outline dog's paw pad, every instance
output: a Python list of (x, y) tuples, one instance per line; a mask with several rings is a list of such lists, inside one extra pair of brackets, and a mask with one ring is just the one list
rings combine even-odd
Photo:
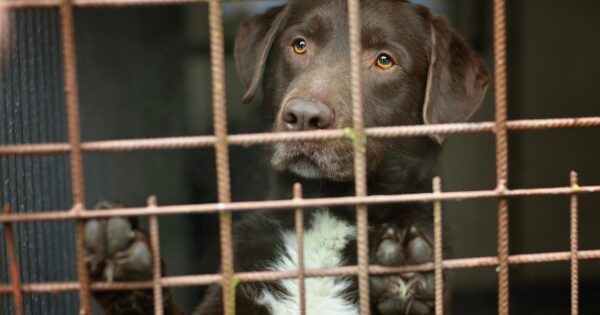
[(86, 248), (89, 252), (94, 252), (99, 253), (104, 251), (103, 227), (99, 220), (91, 220), (86, 223), (84, 233), (84, 237)]
[(375, 245), (374, 255), (373, 259), (375, 263), (388, 266), (394, 266), (408, 264), (418, 264), (432, 261), (433, 257), (433, 247), (431, 242), (427, 236), (418, 228), (414, 226), (409, 226), (404, 228), (394, 225), (384, 224), (376, 233), (374, 241)]
[(434, 310), (434, 292), (435, 288), (433, 280), (433, 274), (430, 273), (426, 274), (414, 273), (395, 276), (371, 277), (371, 288), (375, 290), (372, 294), (378, 310), (384, 315), (395, 315), (399, 314), (418, 315), (426, 315), (433, 314)]
[[(133, 227), (132, 222), (125, 218), (113, 217), (113, 218), (98, 220), (91, 220), (86, 223), (84, 233), (84, 242), (86, 249), (86, 258), (90, 272), (91, 277), (96, 280), (117, 281), (143, 280), (151, 278), (152, 264), (152, 255), (146, 234), (142, 231)], [(101, 208), (108, 208), (106, 205)]]
[(114, 255), (118, 252), (123, 251), (128, 247), (135, 236), (135, 234), (132, 230), (130, 222), (122, 218), (117, 217), (109, 218), (106, 224), (106, 239), (107, 253), (110, 257)]
[(135, 242), (128, 251), (129, 252), (128, 267), (130, 269), (137, 272), (144, 272), (152, 268), (152, 256), (149, 248), (146, 243), (142, 242)]

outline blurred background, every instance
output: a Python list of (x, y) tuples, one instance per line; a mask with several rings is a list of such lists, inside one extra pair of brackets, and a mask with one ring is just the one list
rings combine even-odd
[[(75, 9), (78, 76), (83, 141), (212, 134), (207, 6), (202, 3), (182, 6)], [(518, 119), (599, 116), (600, 42), (593, 39), (600, 29), (600, 2), (591, 0), (508, 0), (508, 48), (509, 119)], [(0, 30), (0, 144), (66, 141), (62, 67), (58, 10), (12, 10)], [(216, 202), (214, 155), (212, 148), (153, 152), (85, 154), (84, 160), (87, 207), (101, 200), (120, 200), (131, 206), (142, 206), (153, 193), (161, 205)], [(600, 185), (599, 129), (576, 129), (510, 133), (509, 138), (510, 188), (568, 186), (570, 170), (579, 171), (581, 185)], [(0, 157), (0, 204), (10, 203), (16, 212), (68, 209), (71, 205), (68, 156)], [(219, 266), (217, 217), (210, 215), (167, 216), (160, 219), (161, 252), (167, 263), (169, 275), (215, 273)], [(72, 222), (17, 223), (15, 230), (23, 282), (75, 280)], [(569, 250), (569, 196), (510, 199), (510, 254)], [(511, 314), (569, 314), (569, 263), (511, 266)], [(439, 170), (446, 191), (494, 189), (495, 185), (494, 135), (490, 134), (452, 135), (446, 142)], [(444, 203), (445, 235), (451, 238), (456, 258), (496, 255), (496, 203), (493, 199)], [(282, 1), (224, 3), (229, 133), (264, 132), (259, 96), (252, 105), (241, 105), (242, 90), (231, 58), (232, 43), (239, 21)], [(445, 15), (492, 67), (492, 0), (416, 0)], [(497, 275), (493, 267), (451, 271), (452, 314), (495, 314), (497, 309)], [(231, 147), (232, 198), (236, 201), (261, 199), (264, 195), (264, 173), (256, 170), (267, 167), (263, 147)], [(600, 195), (580, 196), (580, 249), (600, 249)], [(600, 261), (581, 261), (581, 314), (600, 314)], [(77, 293), (54, 295), (26, 295), (26, 314), (77, 314)], [(205, 287), (175, 289), (176, 302), (189, 313), (202, 297)], [(494, 117), (493, 88), (472, 121), (491, 121)], [(4, 240), (0, 235), (0, 282), (9, 283)], [(0, 294), (0, 314), (13, 314), (12, 298)]]

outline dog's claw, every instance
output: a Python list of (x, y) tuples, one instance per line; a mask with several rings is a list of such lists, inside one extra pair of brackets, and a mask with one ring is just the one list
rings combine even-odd
[[(435, 289), (434, 276), (432, 272), (426, 273), (407, 273), (399, 275), (375, 276), (370, 278), (371, 295), (380, 313), (384, 315), (423, 315), (434, 314), (434, 293)], [(374, 253), (372, 259), (374, 263), (390, 266), (395, 265), (418, 264), (433, 261), (433, 248), (427, 236), (415, 226), (403, 228), (393, 225), (384, 224), (376, 233)]]

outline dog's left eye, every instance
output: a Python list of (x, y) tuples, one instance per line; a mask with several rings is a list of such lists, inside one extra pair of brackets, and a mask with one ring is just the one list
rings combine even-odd
[(376, 62), (376, 66), (384, 70), (388, 70), (393, 67), (394, 63), (393, 59), (388, 55), (386, 54), (381, 54), (377, 57)]
[(292, 44), (295, 53), (298, 54), (302, 54), (306, 53), (307, 48), (307, 44), (305, 40), (303, 39), (298, 39), (294, 41), (293, 46)]

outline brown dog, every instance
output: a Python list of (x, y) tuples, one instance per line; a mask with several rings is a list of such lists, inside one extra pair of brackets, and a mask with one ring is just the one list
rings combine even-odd
[[(427, 8), (400, 0), (361, 0), (363, 86), (366, 127), (461, 122), (467, 120), (480, 105), (489, 80), (486, 67), (460, 36), (442, 19), (431, 14)], [(239, 73), (246, 89), (245, 102), (252, 100), (262, 78), (264, 95), (263, 102), (275, 117), (272, 127), (273, 131), (292, 131), (352, 128), (347, 8), (345, 0), (290, 0), (286, 5), (274, 8), (243, 23), (236, 38), (235, 57)], [(269, 188), (272, 198), (289, 198), (291, 183), (302, 181), (306, 197), (353, 195), (353, 153), (351, 140), (336, 141), (283, 143), (274, 145), (270, 160), (276, 172)], [(428, 191), (443, 137), (441, 136), (389, 139), (368, 139), (366, 146), (369, 194), (398, 194)], [(370, 206), (371, 246), (371, 262), (375, 264), (397, 265), (431, 261), (431, 210), (428, 205), (402, 204)], [(283, 271), (297, 269), (293, 216), (287, 213), (262, 213), (251, 213), (235, 224), (234, 231), (235, 272), (264, 270)], [(307, 269), (335, 267), (356, 263), (354, 215), (353, 207), (326, 209), (308, 209), (305, 236), (305, 259)], [(371, 277), (372, 313), (377, 314), (430, 314), (434, 313), (432, 273)], [(298, 314), (298, 282), (292, 279), (262, 284), (241, 284), (236, 291), (236, 304), (239, 314)], [(311, 315), (358, 314), (356, 284), (353, 277), (327, 277), (306, 279), (307, 313)], [(197, 314), (223, 314), (220, 287), (214, 286), (198, 309)]]
[[(365, 126), (412, 125), (461, 122), (467, 120), (480, 105), (489, 81), (486, 67), (460, 36), (455, 33), (444, 19), (432, 15), (427, 8), (398, 0), (361, 1), (363, 81)], [(251, 100), (263, 76), (264, 103), (275, 117), (272, 129), (276, 132), (352, 128), (348, 30), (346, 0), (297, 0), (273, 9), (242, 24), (236, 37), (235, 55), (238, 71), (247, 90), (243, 101)], [(282, 143), (274, 145), (270, 161), (274, 169), (280, 171), (270, 188), (284, 191), (273, 194), (278, 198), (289, 197), (289, 188), (294, 181), (301, 181), (311, 197), (353, 194), (353, 153), (351, 140), (323, 142)], [(428, 191), (442, 138), (438, 135), (430, 138), (368, 139), (367, 148), (369, 194), (395, 194)], [(431, 211), (427, 206), (415, 205), (372, 206), (370, 213), (372, 262), (389, 265), (424, 262), (431, 260)], [(283, 264), (282, 255), (292, 259), (292, 250), (280, 250), (292, 245), (285, 233), (294, 229), (289, 218), (279, 215), (252, 214), (248, 216), (237, 225), (235, 254), (244, 261), (236, 264), (236, 270), (295, 270), (294, 261)], [(433, 314), (433, 289), (431, 273), (371, 278), (373, 312), (387, 314)], [(243, 286), (236, 297), (245, 304), (245, 314), (297, 314), (297, 289), (295, 282), (281, 281), (269, 286)], [(344, 288), (333, 288), (329, 304), (307, 292), (308, 314), (356, 314), (355, 283), (351, 281)], [(344, 262), (354, 262), (354, 234), (348, 232), (344, 250), (330, 255)], [(199, 309), (199, 314), (220, 313), (216, 289)], [(352, 227), (353, 213), (346, 209), (328, 209)], [(311, 219), (308, 234), (315, 231), (323, 219), (318, 212)], [(333, 223), (330, 235), (319, 235), (326, 239), (339, 237)], [(256, 237), (267, 232), (268, 238)], [(320, 283), (322, 289), (328, 283)]]

